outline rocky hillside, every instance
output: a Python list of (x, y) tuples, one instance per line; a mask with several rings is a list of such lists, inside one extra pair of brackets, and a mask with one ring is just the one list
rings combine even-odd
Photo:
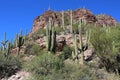
[[(97, 15), (97, 16), (93, 14), (90, 10), (86, 9), (79, 9), (72, 11), (72, 15), (73, 21), (72, 19), (73, 24), (77, 22), (79, 22), (80, 19), (82, 19), (86, 21), (86, 23), (90, 24), (92, 23), (96, 23), (100, 26), (103, 26), (104, 24), (106, 25), (113, 26), (117, 24), (118, 23), (117, 20), (112, 17), (108, 15)], [(61, 26), (62, 22), (62, 12), (57, 12), (50, 10), (47, 11), (43, 14), (37, 17), (34, 21), (33, 27), (31, 33), (33, 33), (39, 29), (44, 28), (45, 28), (45, 26), (47, 23), (49, 19), (49, 17), (51, 17), (53, 21), (53, 23), (55, 27), (60, 26)], [(70, 19), (71, 11), (69, 10), (67, 11), (65, 11), (64, 14), (64, 19), (65, 25), (69, 25), (70, 23)]]

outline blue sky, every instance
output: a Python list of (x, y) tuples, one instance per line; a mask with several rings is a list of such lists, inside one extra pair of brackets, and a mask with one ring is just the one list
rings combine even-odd
[(88, 9), (92, 11), (95, 14), (102, 14), (104, 13), (109, 14), (116, 18), (119, 22), (120, 20), (120, 9), (119, 11), (120, 4), (120, 0), (0, 0), (0, 41), (3, 40), (4, 36), (4, 32), (8, 33), (7, 34), (7, 39), (9, 39), (9, 40), (14, 38), (16, 33), (19, 33), (20, 29), (22, 29), (24, 33), (26, 30), (31, 31), (33, 24), (34, 19), (41, 14), (45, 12), (48, 9), (49, 5), (51, 9), (57, 11), (72, 9), (73, 10), (83, 7)]

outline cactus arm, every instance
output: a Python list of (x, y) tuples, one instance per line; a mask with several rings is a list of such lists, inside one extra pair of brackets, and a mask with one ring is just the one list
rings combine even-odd
[(46, 46), (48, 50), (48, 48), (49, 44), (48, 46), (49, 42), (49, 29), (47, 24), (46, 29)]
[(83, 46), (82, 41), (82, 33), (81, 24), (82, 24), (81, 21), (78, 27), (79, 29), (79, 37), (80, 45), (80, 49), (81, 51)]
[(55, 53), (56, 45), (56, 31), (54, 31), (53, 23), (52, 22), (51, 18), (49, 18), (49, 24), (47, 28), (46, 29), (46, 44), (48, 51), (51, 51)]
[(52, 30), (51, 41), (51, 52), (53, 50), (54, 46), (54, 28), (52, 26)]

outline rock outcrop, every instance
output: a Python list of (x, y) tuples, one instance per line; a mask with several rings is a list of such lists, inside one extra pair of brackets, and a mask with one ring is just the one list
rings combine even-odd
[(73, 22), (76, 23), (74, 22), (79, 22), (80, 19), (82, 19), (86, 21), (88, 23), (93, 23), (97, 21), (97, 20), (95, 16), (90, 10), (86, 9), (79, 9), (75, 11), (73, 11)]
[[(118, 23), (117, 20), (112, 17), (108, 15), (99, 15), (95, 16), (90, 10), (86, 9), (78, 9), (74, 11), (72, 11), (73, 23), (75, 23), (79, 22), (80, 19), (82, 19), (86, 21), (86, 23), (96, 23), (101, 26), (106, 25), (113, 26), (117, 24)], [(50, 10), (47, 11), (43, 14), (37, 17), (34, 21), (33, 28), (31, 32), (32, 33), (33, 33), (42, 28), (46, 28), (45, 27), (49, 20), (49, 17), (51, 17), (53, 21), (53, 25), (56, 27), (61, 26), (62, 22), (62, 12), (57, 12)], [(70, 17), (71, 11), (69, 10), (64, 12), (64, 17), (65, 25), (71, 24), (70, 23)]]
[(96, 16), (98, 25), (103, 26), (103, 25), (110, 26), (116, 26), (114, 25), (118, 24), (117, 20), (115, 19), (111, 16), (104, 14), (100, 15), (98, 15)]

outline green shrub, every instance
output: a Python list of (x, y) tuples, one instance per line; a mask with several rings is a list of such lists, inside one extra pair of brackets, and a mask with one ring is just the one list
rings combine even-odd
[(73, 51), (71, 47), (67, 45), (65, 47), (64, 45), (63, 52), (59, 57), (64, 60), (65, 59), (71, 58), (72, 54), (72, 50)]
[(33, 77), (37, 78), (32, 80), (46, 80), (49, 75), (52, 74), (54, 73), (52, 72), (55, 72), (59, 70), (63, 67), (63, 63), (62, 60), (60, 60), (57, 56), (56, 58), (53, 54), (47, 53), (43, 53), (45, 54), (36, 57), (28, 64), (26, 64), (26, 69), (31, 72), (32, 72), (34, 76)]
[(120, 50), (120, 30), (119, 30), (116, 28), (111, 28), (108, 27), (104, 28), (100, 28), (102, 29), (96, 28), (92, 30), (91, 42), (95, 49), (95, 51), (97, 55), (100, 59), (101, 61), (100, 60), (101, 65), (105, 67), (107, 71), (111, 71), (116, 72), (116, 69), (117, 71), (120, 67), (119, 68), (120, 60), (119, 62), (120, 57), (119, 59), (115, 59), (118, 58)]
[(58, 26), (59, 27), (55, 27), (56, 34), (58, 34), (64, 30), (62, 28)]
[(66, 66), (60, 70), (59, 71), (55, 71), (51, 74), (48, 75), (42, 79), (37, 77), (31, 80), (57, 80), (55, 79), (60, 80), (98, 80), (96, 73), (95, 75), (93, 71), (92, 73), (92, 70), (91, 70), (87, 67), (86, 66), (79, 68), (74, 67), (70, 65), (68, 65)]
[(40, 37), (46, 35), (46, 30), (44, 29), (39, 29), (39, 30), (32, 34), (32, 36), (31, 36), (33, 40), (39, 39)]
[[(86, 30), (92, 26), (90, 25), (82, 24), (81, 27), (82, 27), (82, 31), (83, 33), (81, 34), (85, 34)], [(73, 24), (73, 28), (72, 26), (74, 32), (78, 34), (79, 32), (79, 28), (78, 30), (79, 23)]]
[(72, 25), (74, 26), (72, 27), (74, 32), (77, 33), (79, 33), (78, 29), (78, 25), (80, 24), (77, 23)]
[(26, 46), (25, 53), (25, 54), (32, 55), (39, 55), (37, 54), (41, 53), (42, 49), (39, 45), (35, 44), (29, 44)]
[(8, 77), (12, 75), (16, 72), (22, 68), (22, 64), (21, 60), (17, 57), (14, 57), (10, 55), (7, 57), (6, 57), (2, 54), (0, 54), (0, 79), (4, 77)]

